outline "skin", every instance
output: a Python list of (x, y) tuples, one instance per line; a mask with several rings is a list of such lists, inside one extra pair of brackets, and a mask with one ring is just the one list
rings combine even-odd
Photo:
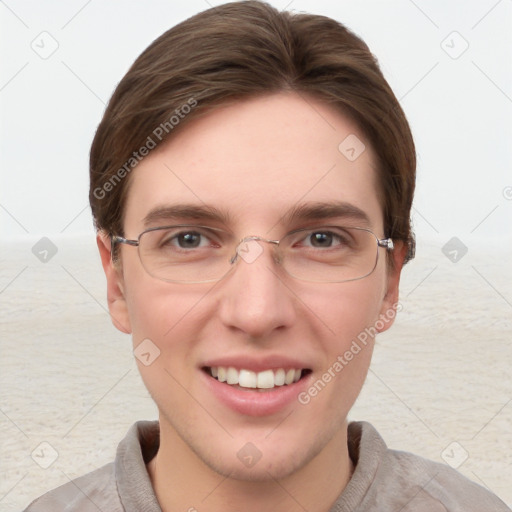
[[(295, 355), (311, 369), (310, 383), (316, 381), (349, 347), (358, 334), (384, 316), (398, 300), (399, 278), (405, 251), (399, 243), (391, 254), (395, 261), (394, 271), (386, 264), (385, 249), (379, 249), (379, 261), (374, 273), (360, 280), (342, 283), (315, 283), (300, 281), (286, 275), (272, 257), (272, 247), (263, 243), (264, 251), (251, 265), (239, 260), (234, 270), (218, 283), (182, 284), (165, 282), (152, 278), (141, 265), (136, 248), (122, 245), (120, 265), (114, 266), (110, 259), (110, 241), (100, 232), (97, 241), (107, 279), (109, 308), (115, 326), (132, 335), (134, 348), (147, 337), (160, 349), (160, 356), (148, 367), (137, 361), (144, 382), (158, 406), (161, 432), (160, 450), (147, 467), (162, 510), (239, 510), (328, 511), (348, 482), (353, 469), (347, 447), (347, 416), (366, 378), (373, 348), (373, 339), (305, 406), (296, 401), (274, 414), (256, 417), (239, 414), (219, 401), (204, 384), (200, 368), (205, 360), (226, 355), (261, 357), (268, 355)], [(132, 174), (124, 221), (125, 237), (135, 239), (145, 229), (142, 220), (152, 207), (182, 203), (213, 206), (231, 215), (225, 225), (240, 238), (254, 234), (277, 240), (292, 229), (308, 226), (284, 223), (282, 215), (299, 203), (346, 201), (367, 213), (370, 228), (380, 239), (386, 236), (376, 182), (376, 160), (371, 147), (355, 124), (317, 99), (300, 97), (294, 93), (279, 93), (224, 107), (194, 121), (142, 161)], [(356, 134), (366, 145), (366, 150), (352, 163), (337, 148), (349, 134)], [(263, 455), (253, 468), (243, 466), (236, 454), (247, 442), (252, 442)], [(313, 224), (342, 223), (344, 219), (329, 218)], [(391, 327), (391, 319), (381, 330)]]

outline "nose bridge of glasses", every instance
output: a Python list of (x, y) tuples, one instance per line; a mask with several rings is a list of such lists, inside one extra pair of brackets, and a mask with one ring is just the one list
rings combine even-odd
[(234, 254), (230, 261), (231, 264), (235, 263), (239, 256), (248, 263), (251, 263), (257, 259), (263, 251), (263, 247), (257, 242), (263, 242), (271, 244), (277, 247), (279, 246), (280, 241), (267, 239), (260, 236), (251, 235), (245, 237), (238, 242), (235, 249)]

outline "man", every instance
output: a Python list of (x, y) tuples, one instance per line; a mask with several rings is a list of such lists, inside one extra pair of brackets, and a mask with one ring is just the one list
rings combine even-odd
[(159, 410), (159, 422), (137, 422), (119, 446), (115, 462), (39, 498), (26, 510), (265, 511), (507, 511), (507, 507), (497, 498), (448, 467), (406, 453), (390, 451), (370, 423), (347, 423), (347, 416), (360, 391), (368, 371), (376, 333), (389, 329), (396, 314), (401, 267), (415, 254), (409, 219), (415, 180), (415, 146), (405, 116), (366, 45), (339, 23), (324, 17), (281, 13), (264, 3), (251, 1), (230, 3), (198, 14), (162, 35), (137, 60), (116, 89), (98, 129), (91, 150), (91, 205), (98, 232), (98, 245), (106, 275), (109, 307), (114, 326), (131, 335), (141, 375)]

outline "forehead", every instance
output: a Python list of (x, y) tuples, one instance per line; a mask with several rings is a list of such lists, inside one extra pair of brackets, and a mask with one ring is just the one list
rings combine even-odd
[(214, 209), (232, 229), (259, 229), (266, 233), (272, 228), (288, 227), (280, 225), (293, 221), (292, 211), (313, 205), (341, 203), (351, 209), (359, 209), (368, 217), (368, 226), (381, 231), (382, 217), (376, 182), (376, 160), (371, 147), (355, 123), (324, 103), (295, 93), (281, 93), (252, 99), (216, 109), (204, 116), (193, 120), (166, 143), (149, 154), (133, 171), (125, 209), (125, 232), (132, 236), (143, 229), (149, 212), (179, 205)]

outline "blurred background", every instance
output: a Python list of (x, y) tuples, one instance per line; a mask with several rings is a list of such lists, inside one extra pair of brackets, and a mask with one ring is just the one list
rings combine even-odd
[[(452, 466), (512, 504), (512, 339), (512, 75), (512, 4), (510, 0), (435, 1), (417, 0), (347, 0), (339, 1), (278, 0), (269, 2), (277, 8), (323, 14), (341, 21), (367, 42), (406, 112), (417, 144), (418, 176), (413, 219), (418, 242), (417, 257), (403, 271), (401, 300), (403, 308), (393, 328), (379, 337), (367, 383), (350, 418), (371, 421), (392, 448), (409, 451)], [(133, 421), (157, 418), (157, 412), (138, 376), (129, 337), (115, 330), (107, 313), (105, 283), (96, 249), (88, 198), (88, 154), (93, 135), (115, 86), (141, 51), (165, 30), (201, 10), (223, 3), (211, 0), (122, 2), (76, 0), (37, 2), (0, 1), (0, 176), (0, 511), (19, 510), (47, 490), (113, 460), (117, 444)]]

